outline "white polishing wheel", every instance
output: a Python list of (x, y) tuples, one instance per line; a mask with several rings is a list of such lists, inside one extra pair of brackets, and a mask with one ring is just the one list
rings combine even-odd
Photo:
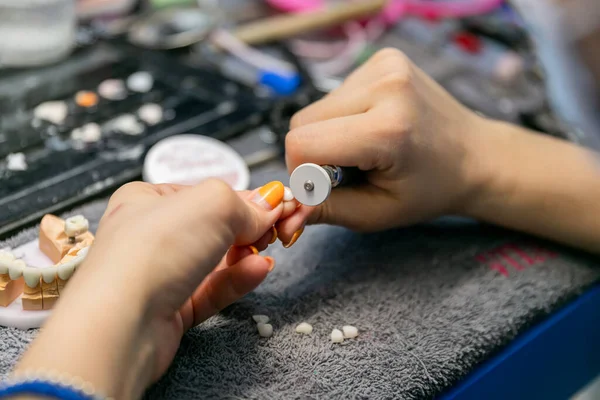
[(292, 173), (290, 179), (290, 188), (295, 198), (301, 203), (308, 206), (316, 206), (324, 202), (330, 195), (332, 188), (331, 178), (324, 168), (316, 164), (308, 163), (298, 166)]

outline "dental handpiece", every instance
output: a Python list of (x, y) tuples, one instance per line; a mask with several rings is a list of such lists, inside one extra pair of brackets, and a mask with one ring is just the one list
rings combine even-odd
[(359, 172), (358, 168), (351, 168), (328, 165), (319, 165), (311, 163), (306, 163), (297, 167), (292, 173), (290, 177), (290, 188), (295, 198), (301, 203), (308, 206), (316, 206), (322, 203), (328, 199), (333, 188), (348, 185), (357, 181)]

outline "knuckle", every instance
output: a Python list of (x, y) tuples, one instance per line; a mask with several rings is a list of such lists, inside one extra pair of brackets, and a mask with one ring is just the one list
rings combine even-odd
[(393, 48), (384, 48), (378, 52), (373, 56), (372, 61), (381, 71), (383, 73), (399, 70), (404, 70), (409, 68), (411, 64), (410, 59), (401, 51), (397, 49)]
[(295, 167), (299, 162), (302, 158), (302, 140), (303, 130), (300, 128), (295, 128), (289, 132), (286, 136), (285, 140), (285, 144), (286, 158), (289, 164), (288, 167)]
[(204, 181), (204, 183), (208, 192), (221, 204), (228, 204), (236, 199), (235, 191), (225, 182), (219, 179), (215, 178), (210, 178)]
[(292, 130), (303, 125), (302, 121), (304, 120), (304, 116), (305, 114), (304, 110), (300, 110), (295, 113), (294, 114), (290, 120), (290, 130)]
[(401, 103), (391, 102), (383, 106), (382, 114), (386, 116), (387, 129), (383, 132), (389, 135), (399, 135), (410, 131), (414, 123), (413, 117), (413, 113), (409, 107)]
[(219, 219), (228, 221), (235, 217), (236, 212), (239, 207), (239, 198), (233, 189), (225, 182), (215, 178), (206, 179), (201, 185), (202, 192), (210, 193), (211, 203), (211, 214)]
[(409, 69), (399, 69), (384, 75), (378, 83), (380, 88), (389, 92), (397, 93), (398, 92), (403, 92), (409, 89), (412, 85), (413, 75)]
[(125, 196), (132, 193), (143, 191), (147, 190), (151, 188), (151, 184), (145, 182), (139, 181), (132, 181), (134, 182), (129, 182), (119, 187), (111, 196), (111, 200)]
[(398, 49), (391, 47), (386, 47), (376, 52), (372, 57), (372, 62), (377, 62), (386, 61), (392, 59), (392, 60), (399, 59), (405, 57), (404, 53)]

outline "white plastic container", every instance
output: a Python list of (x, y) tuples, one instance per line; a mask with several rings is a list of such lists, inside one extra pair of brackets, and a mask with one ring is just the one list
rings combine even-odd
[(74, 46), (77, 20), (74, 0), (0, 0), (0, 67), (26, 67), (50, 64), (68, 56)]

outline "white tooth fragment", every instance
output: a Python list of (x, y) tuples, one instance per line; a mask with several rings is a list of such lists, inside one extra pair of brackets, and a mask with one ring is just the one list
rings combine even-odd
[(100, 96), (108, 100), (123, 100), (127, 95), (127, 90), (125, 84), (122, 80), (114, 79), (109, 79), (104, 81), (100, 84), (98, 88), (98, 92)]
[(101, 139), (102, 135), (102, 131), (99, 125), (95, 123), (89, 123), (87, 124), (75, 129), (71, 133), (71, 137), (73, 140), (80, 141), (86, 143), (93, 143), (97, 142)]
[(15, 261), (15, 256), (11, 253), (7, 251), (0, 251), (0, 274), (8, 274), (9, 268), (11, 264), (12, 266), (14, 259)]
[(290, 188), (289, 187), (285, 187), (284, 190), (284, 195), (283, 200), (286, 201), (290, 201), (294, 200), (294, 196)]
[(263, 323), (258, 323), (257, 326), (258, 331), (260, 336), (263, 337), (267, 338), (272, 336), (273, 332), (273, 328), (271, 324)]
[(342, 343), (344, 339), (344, 336), (342, 332), (338, 329), (334, 329), (331, 333), (331, 341), (334, 343)]
[(58, 277), (62, 280), (68, 280), (72, 275), (75, 270), (76, 264), (76, 259), (73, 259), (58, 265), (57, 269), (57, 273)]
[(252, 317), (256, 323), (261, 323), (265, 324), (269, 322), (269, 317), (265, 315), (253, 315), (253, 317)]
[(26, 285), (31, 288), (35, 288), (39, 286), (40, 284), (41, 273), (41, 269), (26, 266), (23, 270), (23, 274), (24, 280)]
[(109, 121), (104, 125), (104, 129), (110, 131), (116, 131), (125, 134), (134, 136), (139, 135), (143, 133), (145, 129), (144, 125), (138, 121), (136, 117), (132, 114), (125, 114), (117, 117)]
[(74, 237), (78, 236), (87, 232), (89, 228), (89, 223), (87, 219), (81, 215), (77, 215), (66, 219), (65, 224), (65, 234), (69, 237)]
[(134, 73), (128, 77), (127, 81), (127, 85), (130, 90), (135, 92), (144, 93), (149, 92), (152, 88), (154, 84), (154, 80), (153, 76), (149, 73), (144, 71), (140, 71), (135, 73)]
[(8, 154), (6, 158), (7, 162), (7, 168), (12, 171), (24, 171), (28, 169), (26, 158), (22, 152), (17, 152), (19, 153), (14, 153)]
[(51, 101), (50, 102), (40, 103), (33, 111), (34, 117), (40, 120), (44, 120), (58, 125), (62, 124), (67, 116), (68, 112), (68, 107), (65, 101)]
[(25, 262), (21, 260), (16, 260), (10, 265), (9, 266), (9, 276), (11, 280), (16, 280), (20, 278), (23, 274), (23, 271), (26, 266)]
[(312, 325), (304, 322), (298, 325), (295, 330), (298, 333), (310, 335), (312, 333), (313, 329)]
[(54, 266), (42, 269), (42, 278), (45, 283), (52, 283), (56, 279), (57, 273), (57, 268)]
[(343, 326), (342, 330), (343, 330), (344, 339), (345, 338), (351, 338), (349, 339), (356, 338), (358, 335), (358, 330), (356, 327), (352, 326)]
[(16, 258), (13, 253), (10, 252), (5, 250), (0, 250), (0, 261), (4, 260), (13, 261), (16, 259)]
[(142, 106), (138, 111), (138, 117), (148, 125), (151, 126), (155, 125), (162, 121), (163, 117), (163, 110), (161, 106), (157, 104), (150, 103)]

